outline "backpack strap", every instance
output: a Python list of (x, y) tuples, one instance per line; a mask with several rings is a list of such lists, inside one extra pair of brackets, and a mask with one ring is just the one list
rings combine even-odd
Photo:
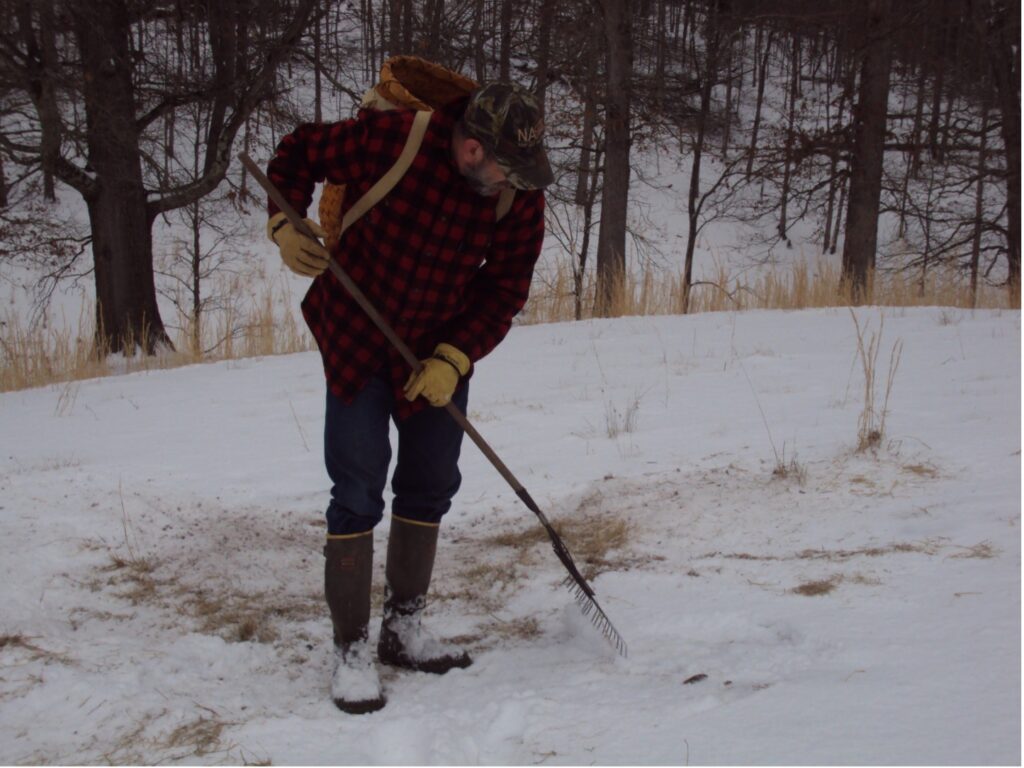
[(385, 197), (397, 184), (408, 170), (421, 147), (432, 113), (428, 111), (417, 111), (412, 126), (401, 154), (393, 165), (348, 211), (343, 218), (338, 238), (354, 223)]
[(510, 188), (501, 191), (496, 207), (495, 221), (500, 222), (510, 210), (513, 204), (516, 190)]

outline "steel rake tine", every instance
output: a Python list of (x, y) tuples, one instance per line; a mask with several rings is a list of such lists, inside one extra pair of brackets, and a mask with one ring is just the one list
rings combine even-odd
[(593, 596), (589, 594), (576, 583), (572, 576), (567, 576), (563, 584), (569, 587), (582, 613), (602, 634), (615, 648), (618, 653), (626, 659), (628, 656), (628, 648), (624, 640)]

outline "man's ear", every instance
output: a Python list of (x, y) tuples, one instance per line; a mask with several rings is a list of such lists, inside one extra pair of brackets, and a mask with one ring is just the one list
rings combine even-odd
[(486, 152), (481, 142), (474, 138), (466, 137), (463, 141), (463, 151), (468, 160), (474, 163), (481, 162), (486, 156)]

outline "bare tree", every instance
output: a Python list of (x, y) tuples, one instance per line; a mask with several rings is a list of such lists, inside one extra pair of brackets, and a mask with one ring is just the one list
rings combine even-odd
[(979, 37), (992, 43), (991, 47), (987, 48), (1001, 117), (1000, 125), (1005, 155), (1005, 174), (1007, 205), (1007, 233), (1008, 285), (1012, 299), (1020, 299), (1021, 269), (1020, 253), (1021, 241), (1021, 92), (1020, 46), (1021, 40), (1020, 4), (1012, 0), (987, 0), (973, 6)]
[[(4, 139), (5, 149), (20, 166), (50, 168), (57, 179), (77, 191), (86, 202), (90, 219), (96, 296), (96, 351), (152, 352), (170, 344), (157, 305), (153, 269), (152, 222), (160, 214), (192, 203), (218, 186), (228, 170), (234, 138), (252, 111), (270, 94), (276, 69), (295, 48), (317, 0), (297, 0), (285, 6), (256, 0), (227, 0), (210, 4), (186, 1), (138, 4), (123, 0), (96, 0), (87, 4), (63, 0), (0, 0), (5, 17), (17, 19), (14, 29), (0, 34), (0, 79), (31, 98), (30, 131), (19, 140)], [(158, 121), (174, 109), (205, 102), (208, 122), (201, 137), (205, 150), (202, 175), (169, 187), (158, 158), (164, 147)], [(196, 40), (208, 33), (200, 45), (208, 52), (203, 69), (195, 71), (175, 59), (173, 47), (165, 44), (175, 26), (187, 24)], [(46, 53), (53, 35), (57, 61)], [(259, 30), (281, 29), (278, 35), (263, 37)]]
[(862, 58), (858, 99), (854, 109), (853, 146), (850, 174), (849, 198), (843, 256), (843, 280), (851, 289), (856, 302), (866, 301), (870, 275), (875, 266), (878, 237), (878, 222), (881, 188), (892, 47), (890, 35), (891, 0), (866, 0), (864, 8)]
[(595, 315), (608, 316), (614, 312), (618, 298), (624, 286), (626, 232), (631, 170), (630, 161), (630, 117), (633, 67), (632, 4), (630, 0), (596, 0), (602, 12), (606, 45), (607, 71), (605, 130), (605, 165), (597, 259), (597, 289)]

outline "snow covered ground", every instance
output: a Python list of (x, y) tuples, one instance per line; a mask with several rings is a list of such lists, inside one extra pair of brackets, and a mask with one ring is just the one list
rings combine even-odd
[[(476, 664), (442, 677), (384, 672), (388, 707), (370, 716), (344, 716), (329, 702), (329, 624), (322, 601), (321, 517), (328, 486), (320, 455), (323, 385), (316, 354), (237, 361), (0, 394), (0, 763), (85, 763), (656, 764), (1019, 763), (1021, 758), (1021, 453), (1020, 312), (886, 309), (877, 376), (880, 401), (892, 344), (904, 344), (880, 447), (855, 453), (865, 383), (848, 310), (698, 315), (520, 327), (480, 366), (472, 384), (470, 417), (562, 532), (630, 649), (619, 659), (579, 613), (532, 515), (467, 440), (462, 465), (465, 484), (444, 526), (429, 625), (470, 645)], [(882, 311), (861, 308), (858, 319), (877, 334)], [(381, 564), (388, 520), (376, 532)]]

